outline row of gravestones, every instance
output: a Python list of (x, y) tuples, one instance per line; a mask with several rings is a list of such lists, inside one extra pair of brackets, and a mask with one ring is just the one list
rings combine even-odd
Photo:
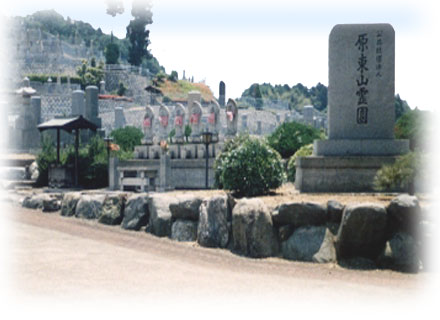
[[(186, 109), (182, 104), (178, 103), (173, 112), (174, 123), (170, 124), (170, 118), (171, 114), (167, 106), (161, 105), (159, 109), (159, 129), (157, 137), (161, 140), (166, 140), (172, 127), (175, 131), (173, 142), (179, 144), (185, 143), (185, 125), (188, 124), (191, 128), (191, 134), (189, 138), (190, 142), (197, 143), (201, 142), (201, 134), (203, 129), (213, 134), (213, 142), (218, 141), (220, 129), (220, 107), (216, 100), (212, 100), (208, 108), (207, 121), (207, 126), (202, 129), (202, 123), (203, 109), (201, 105), (198, 101), (193, 101)], [(236, 103), (233, 99), (229, 99), (226, 108), (226, 119), (227, 129), (226, 136), (229, 137), (235, 136), (237, 132), (238, 114), (238, 109)], [(153, 127), (154, 115), (153, 107), (147, 106), (145, 114), (143, 118), (144, 144), (152, 145), (156, 134)]]

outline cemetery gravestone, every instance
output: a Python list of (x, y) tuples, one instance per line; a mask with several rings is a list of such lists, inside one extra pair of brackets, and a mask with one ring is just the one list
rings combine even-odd
[(124, 114), (123, 109), (122, 107), (115, 107), (114, 112), (115, 119), (114, 128), (117, 129), (122, 128), (125, 126), (126, 122)]
[(310, 126), (314, 126), (314, 110), (313, 106), (309, 105), (303, 107), (303, 111), (304, 123)]
[(98, 91), (98, 87), (94, 86), (87, 86), (85, 92), (85, 114), (87, 119), (92, 122), (98, 126), (98, 128), (101, 128), (101, 120), (98, 116), (99, 109)]
[(74, 90), (72, 94), (72, 115), (76, 116), (81, 115), (85, 117), (85, 96), (84, 91), (80, 90)]
[(373, 191), (373, 183), (374, 177), (383, 164), (392, 164), (397, 156), (409, 152), (408, 140), (395, 140), (393, 135), (394, 121), (394, 84), (395, 36), (393, 27), (388, 24), (349, 24), (345, 25), (336, 25), (330, 33), (329, 42), (329, 65), (328, 116), (329, 136), (328, 140), (316, 140), (312, 157), (298, 158), (295, 185), (300, 191), (313, 192), (354, 192)]
[(194, 142), (199, 142), (200, 140), (200, 128), (202, 113), (202, 109), (200, 103), (196, 101), (194, 101), (190, 113), (190, 125), (192, 130), (191, 133), (191, 141)]
[(233, 99), (229, 99), (226, 108), (226, 117), (227, 129), (226, 136), (232, 137), (236, 135), (237, 134), (238, 110), (236, 103)]
[(168, 132), (169, 118), (170, 114), (169, 109), (165, 105), (161, 105), (159, 111), (159, 138), (162, 140), (167, 140), (168, 136)]
[(208, 123), (208, 127), (209, 131), (213, 134), (213, 141), (218, 141), (219, 129), (219, 117), (220, 107), (216, 100), (212, 100), (210, 105), (209, 108)]
[(184, 134), (185, 114), (185, 109), (183, 105), (179, 103), (175, 106), (174, 113), (174, 119), (175, 131), (174, 142), (180, 144), (184, 143)]
[(220, 81), (219, 86), (219, 104), (221, 107), (225, 107), (225, 83), (222, 81)]
[(188, 114), (191, 115), (192, 113), (192, 108), (195, 102), (201, 103), (201, 93), (198, 91), (197, 91), (193, 90), (195, 91), (190, 91), (188, 94), (187, 106), (188, 110)]
[(152, 145), (153, 143), (154, 134), (153, 125), (154, 117), (154, 113), (153, 109), (149, 106), (146, 106), (146, 111), (143, 122), (144, 139), (144, 143), (148, 145)]

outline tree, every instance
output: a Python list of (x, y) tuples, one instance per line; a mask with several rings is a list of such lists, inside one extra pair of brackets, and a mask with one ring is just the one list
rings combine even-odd
[(323, 139), (322, 135), (320, 131), (310, 126), (295, 122), (286, 122), (277, 128), (268, 138), (268, 144), (274, 149), (280, 153), (283, 158), (288, 158), (292, 156), (298, 149), (305, 145), (311, 144), (316, 139)]
[(128, 126), (114, 130), (109, 134), (114, 138), (115, 143), (120, 146), (121, 150), (128, 151), (133, 151), (135, 146), (141, 144), (141, 140), (143, 137), (143, 132), (139, 129), (135, 127), (129, 126)]
[(260, 87), (257, 83), (254, 90), (255, 106), (255, 108), (258, 110), (262, 110), (263, 108), (263, 104), (262, 95), (260, 89)]
[(426, 111), (422, 111), (417, 109), (407, 112), (400, 117), (396, 123), (394, 129), (395, 139), (410, 139), (410, 150), (423, 149), (423, 138), (427, 136), (425, 131), (429, 115)]
[[(103, 79), (104, 75), (103, 65), (101, 64), (96, 67), (89, 66), (88, 62), (87, 60), (83, 60), (82, 65), (77, 69), (77, 73), (80, 79), (81, 87), (84, 89), (86, 86), (91, 85), (99, 86), (100, 81)], [(96, 66), (96, 61), (95, 64)]]
[(395, 97), (395, 121), (397, 122), (401, 116), (410, 110), (410, 108), (407, 102), (406, 101), (401, 99), (399, 94), (398, 93)]
[(173, 82), (177, 82), (178, 80), (178, 73), (176, 71), (172, 71), (170, 75), (168, 76), (168, 80), (172, 81)]
[(114, 17), (118, 14), (121, 14), (125, 11), (124, 10), (123, 2), (119, 0), (106, 0), (107, 8), (107, 14), (112, 15), (110, 16)]
[(117, 64), (119, 59), (120, 53), (119, 46), (115, 43), (112, 42), (108, 44), (107, 45), (105, 49), (105, 54), (106, 64)]
[(125, 86), (123, 82), (119, 82), (119, 87), (117, 91), (117, 94), (120, 96), (124, 96), (126, 92), (127, 88)]
[(152, 13), (151, 8), (152, 6), (150, 2), (145, 0), (134, 0), (132, 6), (131, 14), (134, 18), (127, 27), (127, 33), (126, 37), (130, 40), (128, 62), (135, 66), (139, 66), (142, 62), (143, 58), (150, 59), (151, 55), (147, 49), (149, 43), (149, 30), (145, 29), (147, 25), (153, 23), (152, 17)]

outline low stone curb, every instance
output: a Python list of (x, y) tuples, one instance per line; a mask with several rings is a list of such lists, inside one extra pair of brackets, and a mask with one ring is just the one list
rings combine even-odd
[(344, 206), (336, 201), (329, 200), (326, 205), (310, 202), (290, 202), (279, 205), (270, 213), (261, 199), (235, 199), (229, 194), (212, 196), (204, 199), (191, 195), (169, 197), (166, 193), (136, 194), (127, 195), (123, 193), (97, 194), (82, 192), (68, 192), (63, 195), (46, 193), (27, 196), (22, 203), (23, 207), (43, 210), (47, 212), (60, 211), (61, 216), (91, 219), (97, 219), (102, 223), (117, 225), (129, 230), (139, 230), (146, 226), (146, 231), (160, 237), (168, 237), (177, 241), (196, 241), (202, 246), (209, 247), (228, 248), (239, 254), (250, 257), (280, 257), (291, 260), (321, 263), (339, 263), (343, 266), (357, 268), (368, 265), (368, 269), (382, 268), (405, 272), (417, 272), (422, 268), (426, 268), (422, 261), (426, 260), (421, 253), (423, 244), (431, 237), (429, 225), (423, 218), (419, 203), (416, 197), (403, 194), (396, 197), (386, 206), (370, 203)]

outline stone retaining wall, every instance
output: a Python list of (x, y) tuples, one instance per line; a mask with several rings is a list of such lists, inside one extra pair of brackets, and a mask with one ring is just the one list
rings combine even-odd
[(21, 206), (46, 211), (60, 211), (60, 215), (88, 219), (97, 219), (100, 223), (118, 225), (127, 230), (144, 230), (160, 237), (168, 237), (177, 241), (196, 241), (199, 245), (207, 247), (226, 248), (240, 255), (257, 258), (268, 257), (280, 257), (290, 260), (320, 263), (337, 263), (348, 268), (389, 269), (405, 272), (416, 272), (430, 268), (429, 262), (422, 249), (426, 247), (431, 236), (426, 226), (432, 226), (425, 211), (421, 209), (417, 197), (404, 194), (397, 196), (386, 206), (375, 203), (352, 204), (345, 206), (335, 201), (329, 200), (326, 205), (310, 202), (294, 202), (283, 203), (272, 209), (268, 208), (262, 199), (235, 199), (230, 194), (222, 193), (205, 198), (191, 194), (169, 195), (165, 193), (148, 193), (132, 194), (125, 192), (92, 193), (88, 192), (70, 192), (63, 194), (41, 194), (25, 197)]

